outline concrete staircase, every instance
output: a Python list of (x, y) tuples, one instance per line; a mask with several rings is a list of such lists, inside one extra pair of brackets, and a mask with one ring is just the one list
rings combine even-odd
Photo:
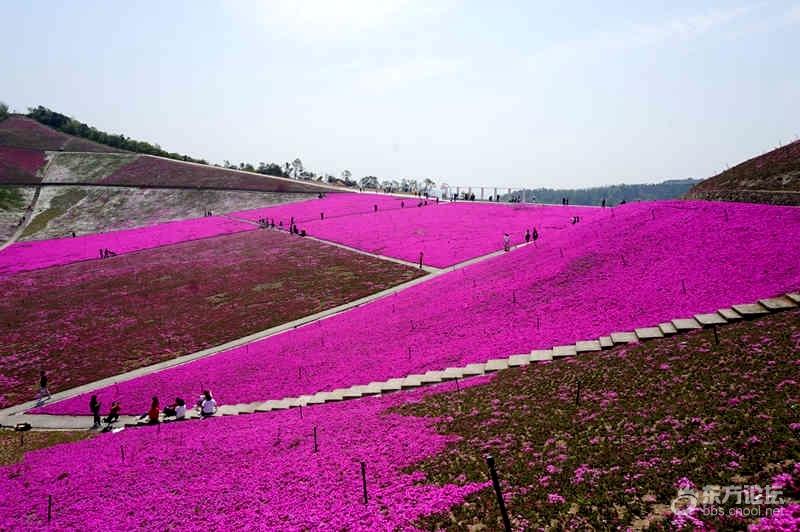
[(493, 359), (483, 363), (474, 363), (461, 367), (451, 367), (384, 381), (320, 392), (314, 394), (269, 401), (221, 406), (216, 415), (221, 416), (237, 415), (288, 409), (377, 395), (460, 379), (478, 376), (543, 361), (551, 361), (609, 349), (615, 346), (653, 340), (681, 333), (761, 316), (774, 312), (800, 307), (800, 293), (789, 293), (783, 296), (760, 300), (756, 303), (736, 305), (712, 313), (698, 314), (688, 318), (679, 318), (650, 327), (638, 328), (633, 331), (614, 332), (601, 338), (578, 341), (574, 344), (555, 346), (551, 349), (535, 350), (529, 353), (513, 354), (506, 358)]

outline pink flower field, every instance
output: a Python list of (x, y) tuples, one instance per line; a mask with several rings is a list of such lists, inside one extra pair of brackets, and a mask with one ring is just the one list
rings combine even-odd
[(45, 160), (44, 153), (40, 151), (21, 148), (6, 147), (0, 146), (0, 184), (5, 183), (39, 183), (42, 178), (36, 174), (45, 165)]
[[(334, 317), (210, 357), (119, 384), (98, 392), (102, 401), (121, 399), (124, 412), (140, 414), (151, 396), (194, 396), (202, 386), (210, 388), (223, 403), (253, 402), (311, 393), (491, 359), (659, 323), (800, 288), (800, 209), (759, 205), (669, 201), (632, 204), (602, 211), (597, 217), (563, 229), (544, 229), (539, 243), (450, 273)], [(38, 409), (46, 413), (85, 414), (89, 397), (83, 395)]]
[[(306, 409), (301, 419), (297, 410), (184, 423), (105, 434), (89, 440), (28, 453), (22, 463), (0, 468), (0, 495), (2, 499), (0, 530), (69, 529), (118, 530), (144, 529), (163, 530), (380, 530), (409, 529), (416, 517), (445, 510), (486, 486), (487, 482), (438, 485), (424, 483), (425, 474), (404, 469), (444, 449), (455, 438), (435, 433), (435, 419), (410, 417), (384, 412), (386, 408), (420, 396), (416, 393), (373, 398)], [(360, 462), (365, 462), (368, 502), (364, 505)], [(52, 522), (47, 526), (47, 496), (53, 496)], [(314, 452), (313, 428), (317, 428), (318, 452)]]
[(215, 216), (164, 223), (140, 228), (79, 236), (80, 237), (14, 243), (0, 254), (0, 278), (20, 272), (67, 264), (74, 262), (100, 258), (99, 250), (106, 248), (117, 254), (123, 254), (186, 241), (256, 229), (252, 224)]
[(437, 205), (434, 200), (423, 199), (380, 195), (343, 193), (330, 195), (322, 199), (235, 213), (239, 217), (254, 220), (265, 217), (283, 223), (286, 228), (293, 217), (299, 229), (305, 229), (312, 236), (370, 252), (417, 263), (421, 251), (424, 264), (439, 267), (445, 267), (502, 249), (504, 231), (512, 235), (512, 245), (524, 242), (525, 230), (536, 227), (539, 232), (569, 228), (572, 216), (581, 216), (584, 223), (601, 215), (601, 209), (587, 207), (495, 204), (476, 202), (441, 202)]

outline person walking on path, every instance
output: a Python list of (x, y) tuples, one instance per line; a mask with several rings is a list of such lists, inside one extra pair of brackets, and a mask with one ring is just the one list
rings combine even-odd
[(526, 229), (525, 238), (525, 242), (528, 243), (529, 243), (531, 239), (531, 235), (530, 230)]
[(51, 399), (51, 395), (48, 389), (48, 379), (44, 370), (40, 371), (39, 387), (39, 391), (37, 395), (37, 406), (41, 406), (44, 401), (44, 397), (46, 396), (48, 400)]
[(89, 404), (90, 410), (93, 416), (93, 424), (92, 429), (100, 428), (101, 423), (101, 418), (100, 414), (101, 404), (98, 399), (96, 395), (92, 395), (91, 399)]
[(503, 240), (503, 248), (505, 252), (511, 251), (510, 250), (510, 236), (508, 233), (504, 233)]

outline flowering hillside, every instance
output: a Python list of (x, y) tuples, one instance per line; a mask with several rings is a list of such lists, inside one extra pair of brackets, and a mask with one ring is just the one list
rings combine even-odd
[(159, 224), (140, 228), (86, 235), (74, 238), (66, 238), (14, 243), (0, 254), (0, 278), (22, 272), (100, 258), (100, 249), (108, 249), (117, 254), (123, 254), (185, 241), (244, 231), (255, 230), (251, 224), (214, 216)]
[[(486, 481), (456, 485), (436, 486), (422, 483), (424, 475), (403, 469), (443, 449), (452, 439), (435, 434), (432, 420), (381, 413), (408, 396), (402, 395), (310, 408), (302, 418), (294, 411), (177, 424), (101, 435), (91, 440), (30, 453), (21, 464), (0, 469), (0, 494), (18, 493), (7, 501), (8, 511), (0, 514), (0, 529), (32, 529), (45, 527), (47, 495), (54, 496), (53, 525), (62, 528), (99, 529), (224, 530), (390, 530), (408, 527), (413, 520), (425, 514), (444, 510), (486, 485)], [(364, 504), (360, 462), (365, 464), (368, 501)], [(314, 452), (313, 427), (317, 427), (318, 451)]]
[[(436, 417), (440, 434), (460, 436), (458, 443), (418, 464), (432, 481), (448, 484), (458, 477), (477, 483), (486, 478), (483, 454), (495, 455), (515, 530), (619, 530), (633, 528), (663, 530), (744, 530), (751, 521), (800, 498), (800, 382), (800, 310), (720, 328), (718, 345), (710, 330), (595, 354), (501, 373), (488, 384), (456, 394), (431, 395), (421, 404), (401, 408), (403, 414)], [(493, 492), (487, 488), (464, 504), (418, 524), (429, 531), (483, 524), (491, 531), (503, 528)], [(680, 488), (689, 489), (701, 505), (683, 515), (671, 513), (670, 504)], [(759, 530), (798, 530), (800, 515), (767, 521)], [(704, 505), (703, 486), (718, 486), (718, 503)], [(764, 488), (770, 488), (784, 503), (768, 502)], [(761, 499), (741, 493), (752, 486)]]
[[(456, 387), (451, 383), (420, 390), (304, 408), (135, 429), (28, 453), (21, 463), (0, 468), (0, 492), (8, 495), (0, 529), (46, 529), (48, 496), (53, 495), (51, 527), (62, 529), (157, 529), (378, 530), (503, 529), (495, 498), (487, 477), (484, 454), (493, 454), (514, 530), (652, 528), (656, 529), (739, 530), (755, 519), (742, 511), (786, 509), (757, 523), (755, 530), (796, 530), (800, 520), (796, 502), (800, 494), (799, 444), (800, 420), (791, 405), (800, 400), (800, 387), (796, 381), (800, 340), (798, 310), (721, 328), (719, 346), (710, 330), (511, 371)], [(768, 487), (780, 491), (781, 505), (736, 504), (736, 495), (716, 507), (699, 507), (683, 515), (671, 514), (670, 503), (680, 488), (696, 491), (707, 485)], [(367, 504), (363, 500), (362, 461), (366, 470)], [(728, 518), (712, 510), (732, 511)], [(582, 390), (576, 405), (578, 381)]]
[(120, 151), (113, 148), (65, 134), (48, 127), (30, 118), (19, 115), (13, 115), (0, 122), (0, 146), (5, 146), (50, 151), (57, 151), (67, 149), (74, 151), (115, 152)]
[(525, 231), (534, 227), (540, 232), (567, 229), (573, 216), (581, 216), (584, 222), (601, 215), (601, 209), (581, 207), (558, 207), (538, 205), (518, 205), (479, 203), (453, 203), (398, 196), (344, 193), (298, 203), (234, 213), (235, 216), (253, 220), (266, 217), (287, 228), (293, 217), (299, 229), (305, 229), (309, 235), (374, 253), (417, 262), (422, 251), (424, 264), (439, 267), (445, 267), (502, 249), (504, 232), (509, 232), (514, 245), (524, 242)]
[[(0, 280), (0, 403), (0, 408), (30, 399), (30, 386), (36, 379), (38, 368), (46, 368), (51, 376), (51, 391), (60, 390), (217, 345), (374, 293), (422, 274), (418, 270), (279, 232), (257, 230), (150, 249), (115, 257), (22, 273)], [(81, 239), (66, 239), (67, 244)]]
[[(104, 400), (120, 397), (127, 412), (135, 412), (152, 395), (195, 395), (200, 380), (228, 403), (261, 401), (344, 387), (492, 359), (658, 323), (800, 288), (800, 210), (789, 207), (675, 201), (633, 204), (604, 211), (600, 218), (563, 229), (544, 230), (537, 246), (532, 245), (445, 275), (318, 323), (252, 343), (247, 346), (133, 380), (99, 391)], [(81, 396), (45, 407), (44, 411), (52, 413), (83, 413), (89, 397)]]
[(38, 173), (45, 163), (44, 153), (40, 151), (20, 148), (4, 147), (0, 145), (0, 184), (6, 183), (21, 184), (35, 184), (40, 182), (42, 178)]
[(101, 184), (153, 187), (170, 187), (213, 188), (266, 191), (271, 192), (313, 192), (328, 189), (310, 182), (287, 179), (205, 165), (177, 161), (144, 155), (140, 155), (133, 161), (121, 167), (100, 181)]
[(800, 204), (800, 141), (796, 141), (759, 156), (752, 158), (722, 172), (694, 186), (686, 196), (697, 199), (718, 199), (730, 201), (748, 201), (796, 205)]

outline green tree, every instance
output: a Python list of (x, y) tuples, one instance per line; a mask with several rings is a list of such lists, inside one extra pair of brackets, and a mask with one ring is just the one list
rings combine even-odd
[(3, 102), (0, 102), (0, 121), (8, 116), (8, 105)]

